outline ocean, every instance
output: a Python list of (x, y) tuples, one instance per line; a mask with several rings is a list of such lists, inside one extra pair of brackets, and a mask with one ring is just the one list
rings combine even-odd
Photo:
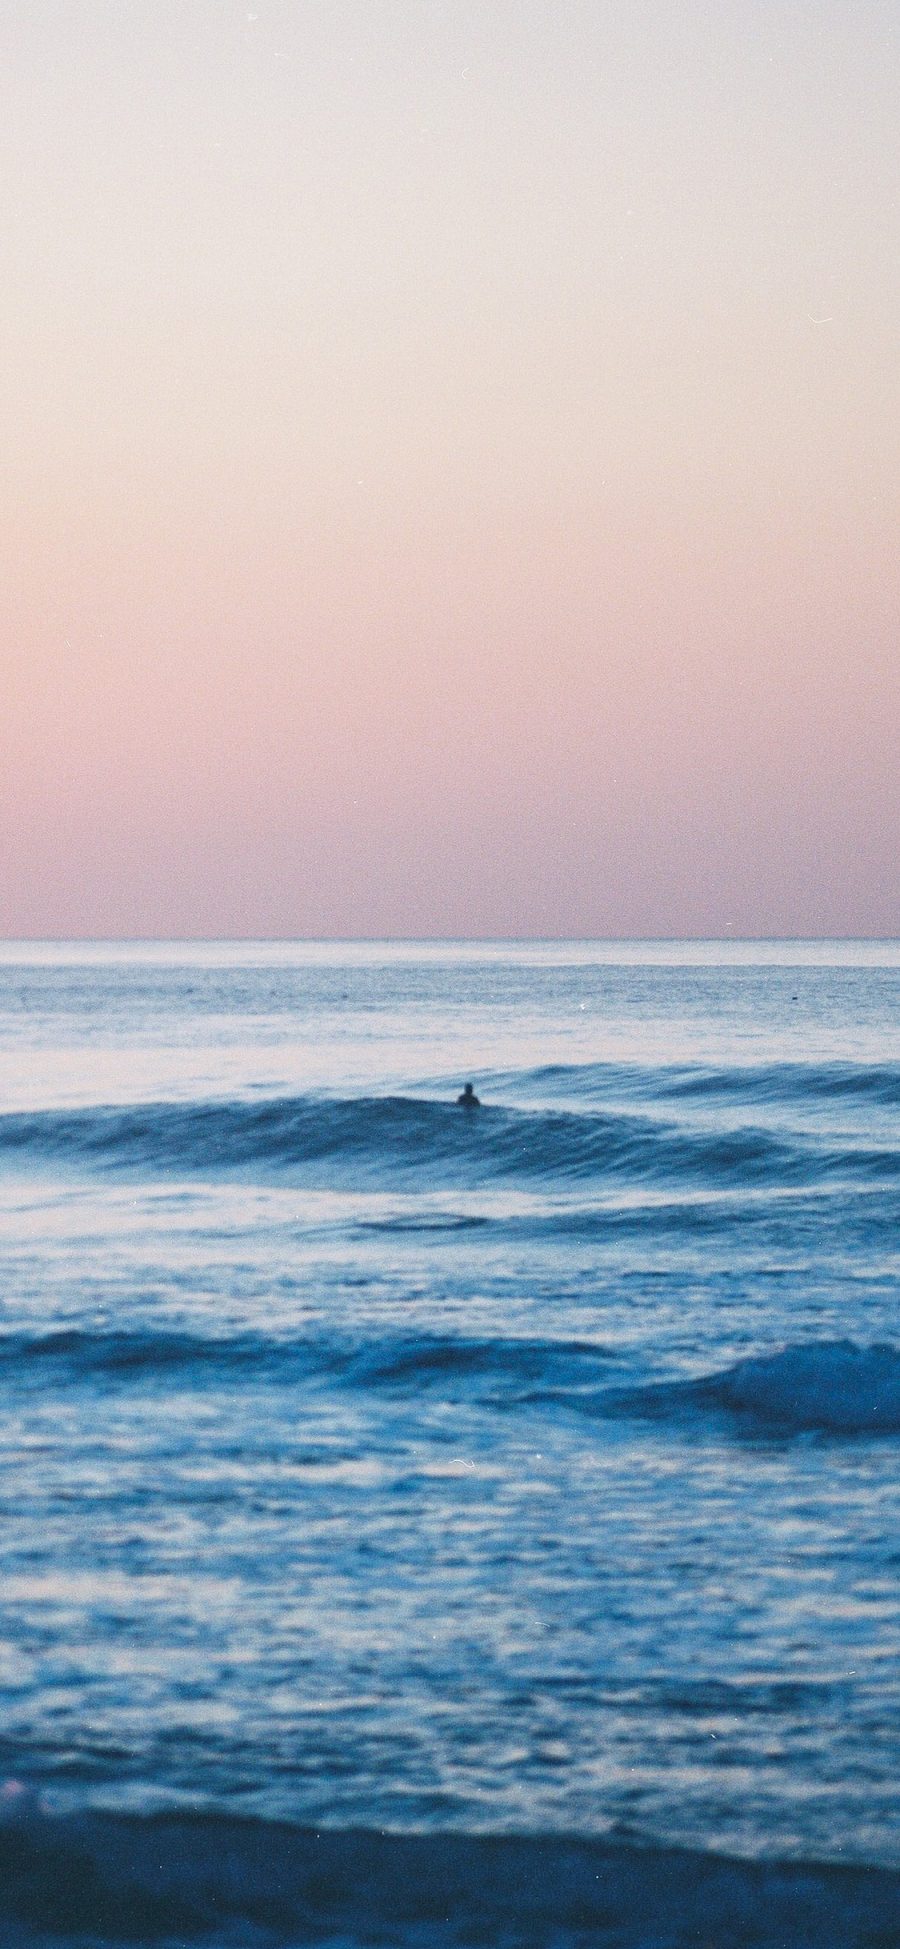
[[(900, 1490), (900, 943), (898, 942), (5, 944), (0, 950), (0, 1943), (359, 1944), (594, 1944), (620, 1949), (777, 1945), (880, 1949), (900, 1942)], [(470, 1079), (481, 1107), (455, 1104)]]

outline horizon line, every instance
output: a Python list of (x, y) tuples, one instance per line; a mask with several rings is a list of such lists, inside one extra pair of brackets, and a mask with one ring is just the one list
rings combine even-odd
[(73, 946), (286, 945), (567, 945), (666, 944), (679, 945), (803, 943), (855, 943), (900, 945), (900, 933), (740, 933), (731, 932), (704, 934), (690, 933), (530, 934), (327, 934), (250, 933), (246, 934), (20, 934), (0, 935), (0, 946), (69, 945)]

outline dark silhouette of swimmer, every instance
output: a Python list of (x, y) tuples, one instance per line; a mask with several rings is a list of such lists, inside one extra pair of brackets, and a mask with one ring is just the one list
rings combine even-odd
[(468, 1109), (481, 1107), (479, 1098), (475, 1095), (472, 1083), (467, 1081), (462, 1092), (456, 1100), (457, 1105)]

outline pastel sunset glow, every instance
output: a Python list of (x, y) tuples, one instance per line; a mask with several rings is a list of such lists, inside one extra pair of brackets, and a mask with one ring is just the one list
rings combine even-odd
[(4, 604), (0, 642), (0, 930), (7, 936), (900, 934), (898, 346), (900, 275), (895, 9), (882, 0), (696, 5), (690, 0), (445, 0), (25, 0), (0, 9), (5, 104), (0, 133), (8, 225), (2, 290)]

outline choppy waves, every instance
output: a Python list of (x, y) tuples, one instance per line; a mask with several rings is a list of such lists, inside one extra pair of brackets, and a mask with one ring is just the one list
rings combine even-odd
[(588, 1941), (621, 1949), (696, 1949), (697, 1943), (740, 1943), (747, 1949), (822, 1949), (827, 1942), (849, 1949), (884, 1949), (897, 1939), (900, 1875), (889, 1870), (824, 1865), (814, 1862), (746, 1861), (676, 1849), (558, 1836), (448, 1834), (412, 1835), (308, 1829), (215, 1815), (167, 1814), (142, 1818), (97, 1814), (53, 1818), (12, 1787), (5, 1794), (6, 1817), (0, 1825), (0, 1931), (4, 1940), (25, 1946), (41, 1941), (228, 1943), (240, 1946), (343, 1944), (468, 1945), (490, 1941), (562, 1949)]

